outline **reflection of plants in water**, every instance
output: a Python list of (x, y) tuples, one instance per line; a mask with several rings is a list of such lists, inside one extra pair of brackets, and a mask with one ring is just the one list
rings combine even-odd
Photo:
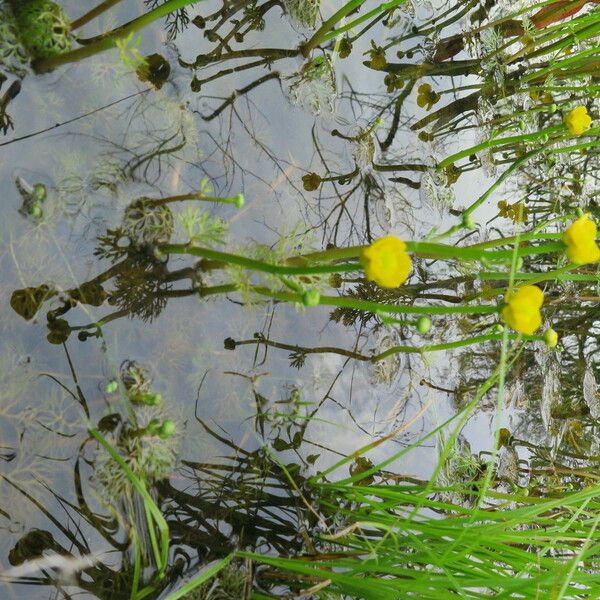
[(331, 114), (334, 110), (336, 88), (335, 74), (330, 60), (325, 55), (315, 57), (306, 63), (298, 74), (293, 77), (293, 81), (289, 84), (288, 93), (293, 104), (309, 110), (315, 114)]
[[(289, 486), (289, 473), (299, 480), (298, 466), (291, 464), (284, 468), (264, 449), (249, 452), (227, 440), (225, 433), (213, 431), (204, 424), (205, 432), (233, 452), (219, 464), (183, 462), (178, 477), (169, 482), (175, 464), (173, 422), (157, 414), (155, 405), (161, 398), (153, 393), (148, 371), (133, 361), (126, 361), (121, 368), (121, 383), (112, 380), (105, 388), (110, 400), (120, 388), (125, 408), (124, 412), (110, 412), (89, 428), (90, 437), (82, 445), (80, 437), (69, 442), (74, 448), (73, 482), (77, 497), (75, 502), (54, 492), (50, 486), (40, 488), (48, 498), (56, 500), (69, 517), (85, 524), (72, 530), (61, 524), (65, 519), (53, 514), (54, 504), (41, 496), (37, 499), (16, 481), (11, 481), (16, 493), (43, 521), (39, 529), (29, 528), (10, 550), (10, 563), (25, 569), (6, 572), (11, 581), (50, 586), (59, 585), (68, 571), (68, 584), (100, 598), (144, 598), (151, 592), (158, 593), (185, 570), (194, 572), (197, 563), (224, 556), (239, 545), (300, 551), (309, 544), (308, 531), (312, 517), (302, 518), (302, 506)], [(245, 568), (236, 563), (209, 587), (200, 589), (220, 599), (228, 591), (250, 588), (252, 580)], [(91, 475), (94, 487), (115, 519), (109, 518), (88, 502), (87, 465), (93, 468)], [(158, 522), (157, 503), (163, 505), (171, 533), (164, 539), (165, 528), (155, 532)], [(77, 398), (85, 409), (88, 405), (76, 378), (76, 386), (69, 399), (77, 407)], [(99, 541), (112, 548), (110, 564), (95, 549)], [(164, 542), (173, 547), (172, 564), (165, 564)], [(168, 573), (170, 578), (160, 581), (160, 573)], [(122, 542), (122, 530), (129, 538)], [(95, 439), (100, 445), (93, 449)]]
[[(135, 409), (135, 429), (131, 429), (131, 425), (117, 426), (118, 436), (114, 430), (107, 438), (121, 452), (126, 463), (138, 477), (142, 477), (152, 484), (170, 475), (174, 470), (176, 463), (177, 438), (169, 434), (172, 420), (167, 419), (168, 412), (162, 406), (152, 407), (143, 406)], [(108, 455), (100, 453), (94, 464), (94, 472), (93, 479), (102, 498), (110, 506), (132, 496), (133, 489), (130, 481), (119, 464)], [(113, 427), (117, 414), (112, 414), (104, 418), (99, 425), (100, 429)]]
[(2, 51), (0, 54), (0, 66), (2, 70), (20, 77), (24, 76), (26, 72), (27, 58), (27, 53), (24, 47), (19, 40), (19, 34), (14, 16), (7, 2), (4, 2), (0, 4), (0, 43), (2, 46)]
[(284, 5), (292, 21), (303, 27), (314, 27), (319, 13), (320, 4), (320, 0), (284, 0)]
[[(173, 40), (179, 32), (183, 31), (189, 24), (190, 20), (187, 9), (183, 7), (167, 15), (166, 20), (166, 26), (169, 40)], [(157, 7), (166, 2), (166, 0), (144, 0), (145, 5), (152, 9)]]
[(250, 597), (252, 586), (252, 579), (253, 573), (249, 567), (249, 561), (246, 561), (246, 567), (243, 563), (233, 562), (218, 572), (215, 577), (197, 587), (192, 591), (182, 596), (183, 600), (225, 600), (244, 599)]
[[(25, 357), (19, 357), (15, 348), (5, 347), (0, 358), (0, 411), (2, 426), (2, 440), (0, 451), (0, 490), (4, 499), (2, 518), (12, 521), (14, 525), (28, 523), (27, 506), (20, 500), (22, 491), (37, 499), (41, 499), (47, 492), (47, 488), (64, 475), (67, 465), (66, 461), (71, 458), (73, 441), (78, 439), (81, 432), (81, 418), (68, 398), (57, 388), (50, 391)], [(44, 404), (38, 401), (43, 396)]]

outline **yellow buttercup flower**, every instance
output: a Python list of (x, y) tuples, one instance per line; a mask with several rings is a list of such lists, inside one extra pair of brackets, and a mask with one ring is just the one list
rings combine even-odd
[(519, 288), (506, 296), (506, 304), (501, 313), (504, 320), (510, 327), (517, 331), (527, 335), (531, 335), (541, 326), (542, 320), (540, 309), (543, 303), (544, 296), (542, 291), (537, 286), (531, 285), (526, 285)]
[(587, 108), (584, 106), (578, 106), (567, 113), (564, 117), (564, 121), (571, 135), (578, 136), (582, 134), (591, 127), (592, 120), (587, 112)]
[(405, 282), (412, 268), (412, 263), (410, 257), (406, 251), (406, 243), (393, 236), (387, 236), (377, 240), (363, 250), (360, 259), (364, 269), (366, 277), (369, 281), (373, 281), (384, 288), (396, 288)]
[(572, 263), (579, 264), (583, 264), (592, 263), (600, 260), (600, 249), (596, 243), (597, 229), (596, 223), (590, 219), (588, 214), (584, 214), (567, 228), (563, 235), (563, 241), (567, 247), (567, 256)]

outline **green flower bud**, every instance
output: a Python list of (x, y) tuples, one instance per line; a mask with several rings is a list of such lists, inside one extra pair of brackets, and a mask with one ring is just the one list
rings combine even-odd
[(154, 418), (148, 424), (145, 429), (139, 430), (141, 434), (152, 435), (158, 435), (161, 429), (161, 425), (158, 419)]
[(309, 307), (313, 307), (319, 305), (320, 301), (320, 292), (316, 289), (312, 289), (306, 290), (302, 296), (302, 301), (303, 305)]
[(158, 434), (161, 439), (166, 439), (173, 436), (176, 430), (176, 425), (174, 421), (170, 419), (166, 419), (162, 424), (158, 431)]
[(38, 202), (42, 202), (46, 199), (47, 193), (46, 186), (40, 183), (36, 183), (33, 187), (32, 193), (35, 198)]
[(157, 247), (156, 246), (152, 248), (152, 253), (155, 259), (160, 262), (165, 262), (168, 256)]
[(426, 316), (422, 316), (417, 320), (416, 327), (417, 331), (421, 334), (425, 334), (429, 332), (432, 324), (430, 318)]
[(105, 387), (105, 391), (107, 394), (111, 394), (115, 393), (118, 389), (118, 383), (117, 381), (113, 379), (113, 380), (109, 381)]
[(342, 38), (339, 44), (338, 51), (339, 55), (341, 59), (347, 58), (350, 54), (352, 50), (352, 44), (349, 39), (345, 37), (346, 38)]
[(234, 198), (234, 203), (237, 208), (240, 209), (245, 205), (245, 198), (243, 194), (242, 193), (238, 193)]
[(495, 334), (499, 334), (504, 332), (504, 327), (503, 325), (498, 323), (492, 327), (492, 333)]
[(43, 211), (39, 203), (35, 202), (31, 207), (30, 211), (30, 215), (35, 219), (41, 219), (43, 215)]
[(544, 341), (549, 348), (555, 348), (558, 343), (558, 335), (556, 331), (552, 328), (548, 328), (544, 333), (543, 337)]
[(131, 400), (136, 403), (145, 404), (149, 406), (158, 406), (162, 402), (162, 398), (161, 394), (145, 393), (143, 394), (138, 394), (132, 397)]

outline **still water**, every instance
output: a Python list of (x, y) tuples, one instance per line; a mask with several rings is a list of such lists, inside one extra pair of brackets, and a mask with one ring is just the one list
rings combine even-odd
[[(322, 44), (311, 64), (296, 50), (311, 35), (311, 3), (204, 1), (189, 7), (175, 19), (157, 21), (121, 47), (38, 74), (6, 64), (1, 96), (15, 80), (22, 86), (5, 108), (12, 121), (0, 141), (0, 184), (4, 209), (0, 228), (0, 432), (0, 569), (8, 574), (0, 585), (1, 598), (129, 598), (134, 560), (127, 533), (142, 516), (139, 501), (126, 495), (121, 473), (87, 433), (91, 422), (110, 438), (131, 424), (131, 409), (140, 430), (156, 419), (174, 421), (176, 434), (134, 447), (140, 461), (156, 469), (152, 492), (170, 527), (169, 577), (150, 597), (164, 597), (181, 581), (237, 548), (289, 556), (303, 552), (317, 523), (285, 473), (300, 482), (377, 439), (388, 438), (367, 453), (372, 464), (380, 463), (451, 416), (463, 402), (463, 392), (485, 378), (497, 360), (497, 346), (426, 354), (397, 354), (375, 365), (360, 358), (412, 339), (415, 324), (385, 325), (377, 316), (265, 300), (243, 291), (202, 292), (223, 282), (219, 271), (181, 254), (137, 263), (123, 248), (126, 237), (141, 236), (145, 245), (181, 241), (194, 228), (228, 251), (255, 256), (302, 254), (327, 248), (364, 244), (389, 233), (408, 240), (448, 227), (497, 177), (483, 155), (456, 178), (440, 182), (435, 161), (483, 140), (480, 124), (491, 105), (472, 99), (494, 65), (478, 61), (476, 44), (450, 52), (450, 39), (506, 9), (493, 2), (407, 2), (389, 14), (368, 20), (342, 39), (353, 45), (348, 56), (335, 40)], [(500, 424), (530, 443), (549, 443), (547, 422), (540, 411), (540, 390), (513, 377)], [(448, 301), (469, 291), (454, 266), (423, 260), (410, 283), (423, 284), (427, 301)], [(160, 2), (122, 1), (75, 32), (86, 39), (127, 22)], [(496, 203), (517, 185), (511, 180), (473, 214), (480, 228), (467, 234), (476, 242), (499, 230), (510, 236), (516, 224), (499, 217)], [(390, 474), (427, 479), (438, 459), (435, 436), (401, 460), (385, 466)], [(465, 425), (461, 439), (474, 452), (489, 451), (495, 416), (485, 401)], [(154, 84), (135, 71), (137, 57), (161, 54), (161, 80)], [(459, 333), (460, 324), (441, 317), (424, 340), (435, 344)], [(123, 399), (128, 393), (160, 395), (160, 403), (128, 409)], [(200, 192), (207, 196), (246, 200), (242, 202), (155, 201)], [(350, 273), (333, 282), (339, 292), (359, 289), (361, 274)], [(61, 3), (71, 21), (93, 7), (67, 0)], [(433, 113), (443, 105), (450, 108), (436, 117), (441, 136), (427, 140)], [(582, 363), (572, 369), (574, 386), (580, 386), (585, 369)], [(326, 1), (319, 10), (330, 16), (339, 3)], [(59, 569), (51, 561), (58, 555), (69, 559)], [(428, 286), (430, 279), (452, 280), (448, 285)], [(150, 565), (140, 577), (151, 579)]]

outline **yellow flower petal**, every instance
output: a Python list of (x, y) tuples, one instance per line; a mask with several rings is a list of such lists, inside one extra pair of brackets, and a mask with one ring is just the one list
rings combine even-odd
[(527, 285), (519, 288), (511, 294), (506, 297), (507, 304), (503, 309), (501, 314), (503, 319), (513, 329), (527, 335), (531, 335), (542, 325), (542, 318), (540, 310), (544, 298), (543, 293), (537, 286)]
[(587, 108), (584, 106), (578, 106), (567, 113), (564, 117), (564, 122), (572, 136), (578, 136), (584, 133), (591, 126), (592, 120), (587, 112)]
[(570, 261), (576, 264), (583, 264), (592, 263), (600, 260), (600, 249), (596, 243), (597, 229), (596, 223), (589, 218), (589, 215), (585, 214), (571, 224), (566, 230), (563, 235), (563, 241), (567, 247), (566, 252)]
[(393, 236), (388, 236), (377, 240), (362, 251), (361, 260), (367, 279), (376, 283), (382, 287), (393, 288), (400, 286), (406, 281), (412, 267), (412, 263), (410, 257), (406, 251), (406, 243)]

